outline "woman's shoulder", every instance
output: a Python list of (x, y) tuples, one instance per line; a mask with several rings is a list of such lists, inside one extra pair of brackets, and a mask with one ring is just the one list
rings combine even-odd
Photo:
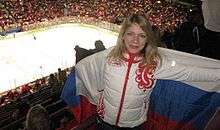
[(112, 49), (113, 48), (109, 48), (109, 49), (104, 50), (96, 53), (85, 58), (80, 61), (76, 64), (76, 67), (84, 65), (84, 66), (88, 64), (88, 65), (91, 64), (98, 64), (96, 65), (100, 64), (100, 65), (104, 63), (107, 58), (108, 55)]

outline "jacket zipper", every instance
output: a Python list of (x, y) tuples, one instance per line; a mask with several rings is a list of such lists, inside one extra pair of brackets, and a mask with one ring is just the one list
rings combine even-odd
[(117, 116), (115, 125), (118, 126), (118, 125), (120, 118), (123, 104), (124, 104), (125, 93), (127, 88), (127, 84), (129, 77), (130, 70), (135, 57), (136, 56), (131, 56), (129, 60), (128, 61), (128, 66), (125, 79), (124, 84), (124, 85), (121, 98), (120, 104)]

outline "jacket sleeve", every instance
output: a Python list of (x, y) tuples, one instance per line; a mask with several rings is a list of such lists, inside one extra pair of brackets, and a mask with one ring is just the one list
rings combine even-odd
[(76, 94), (78, 95), (82, 95), (88, 98), (88, 100), (92, 103), (96, 105), (98, 100), (99, 94), (100, 94), (99, 92), (104, 89), (102, 86), (104, 67), (105, 62), (107, 55), (110, 50), (108, 49), (109, 50), (102, 51), (88, 57), (82, 60), (77, 64), (76, 65)]
[(202, 82), (220, 82), (220, 61), (202, 57), (180, 52), (168, 50), (163, 50), (162, 55), (162, 62), (160, 66), (156, 71), (155, 74), (155, 78), (158, 79), (166, 79), (180, 81)]

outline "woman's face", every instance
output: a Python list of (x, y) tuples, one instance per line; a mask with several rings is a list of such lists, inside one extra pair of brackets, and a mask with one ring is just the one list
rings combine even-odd
[(128, 52), (136, 54), (142, 52), (140, 51), (144, 48), (146, 41), (146, 37), (147, 37), (145, 32), (142, 30), (138, 24), (132, 24), (125, 32), (124, 37), (123, 35), (123, 40), (126, 48)]

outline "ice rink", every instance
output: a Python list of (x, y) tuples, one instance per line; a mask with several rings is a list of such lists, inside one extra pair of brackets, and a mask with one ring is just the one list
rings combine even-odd
[(11, 34), (5, 38), (0, 40), (0, 93), (9, 90), (47, 75), (51, 73), (57, 72), (58, 67), (62, 69), (73, 66), (75, 62), (75, 53), (74, 48), (76, 44), (87, 49), (94, 49), (94, 42), (97, 40), (102, 40), (107, 49), (112, 46), (116, 43), (117, 37), (117, 33), (113, 32), (93, 26), (89, 25), (73, 24), (64, 24), (62, 25), (57, 25), (52, 28), (48, 28), (42, 31), (36, 30), (29, 32), (24, 32), (13, 34)]

